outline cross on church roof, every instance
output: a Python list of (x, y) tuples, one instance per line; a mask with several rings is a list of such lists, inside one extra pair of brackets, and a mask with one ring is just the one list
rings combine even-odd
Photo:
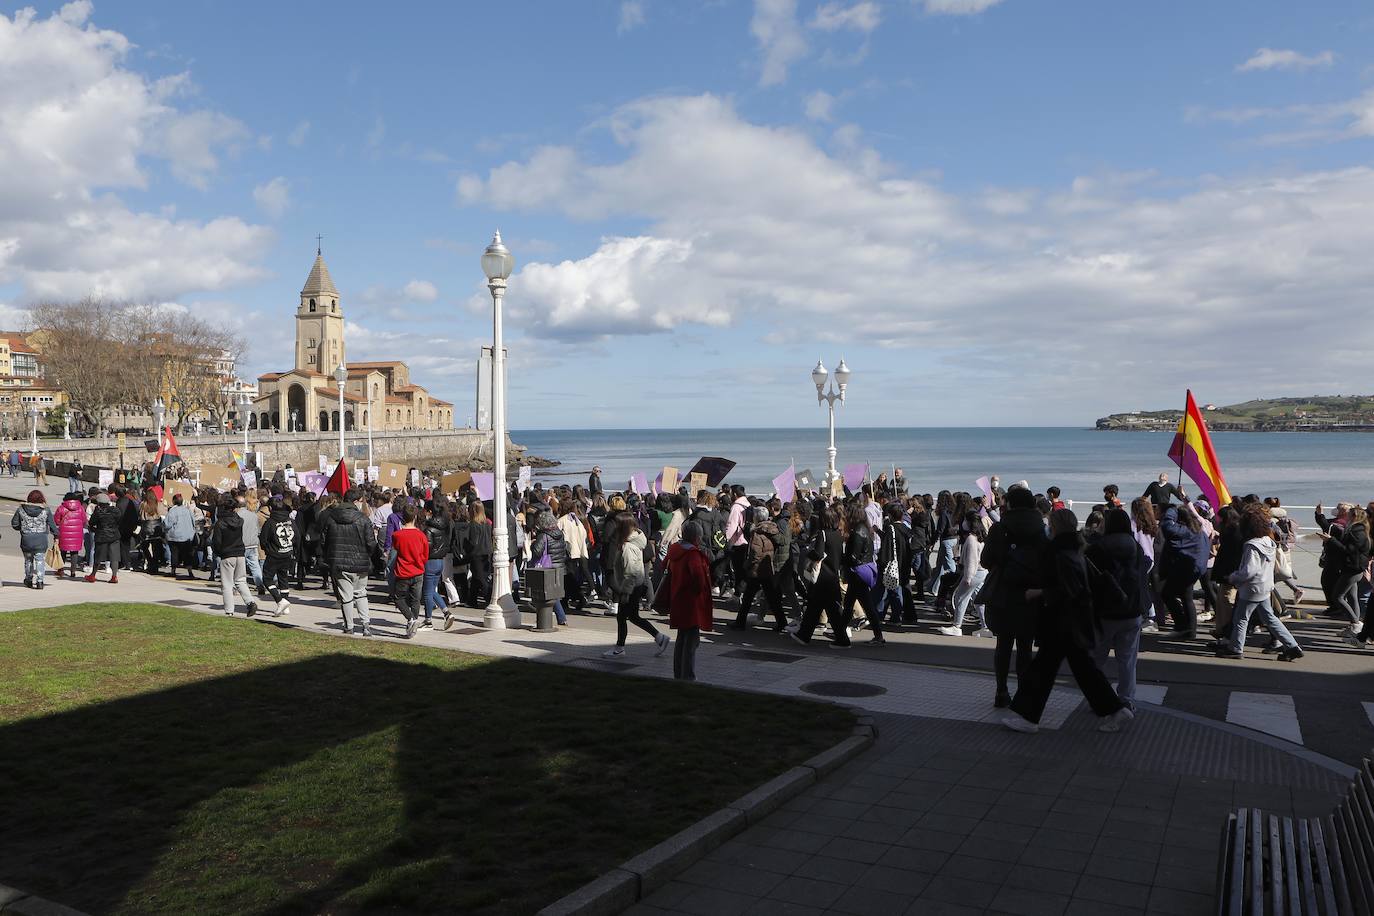
[(317, 256), (322, 255), (322, 235), (317, 235)]

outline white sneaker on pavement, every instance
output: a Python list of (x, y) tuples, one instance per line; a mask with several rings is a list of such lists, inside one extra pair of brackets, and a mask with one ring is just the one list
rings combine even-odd
[(665, 633), (660, 632), (656, 638), (657, 650), (654, 657), (659, 657), (663, 656), (671, 644), (671, 638)]
[(937, 628), (937, 632), (943, 635), (956, 637), (964, 635), (961, 627), (951, 625), (951, 626)]
[(1038, 724), (1031, 722), (1009, 708), (1001, 710), (999, 718), (1000, 723), (1007, 728), (1019, 732), (1029, 734), (1037, 733), (1039, 729)]
[(1097, 728), (1098, 732), (1120, 732), (1122, 724), (1134, 718), (1134, 712), (1128, 707), (1124, 706), (1112, 714), (1100, 718)]
[(601, 657), (610, 658), (616, 658), (625, 655), (625, 650), (623, 646), (616, 646), (603, 652)]
[(1156, 635), (1160, 633), (1158, 626), (1152, 621), (1140, 629), (1142, 634), (1151, 635)]
[(972, 636), (982, 638), (995, 638), (995, 633), (990, 629), (986, 627), (982, 627), (971, 634)]

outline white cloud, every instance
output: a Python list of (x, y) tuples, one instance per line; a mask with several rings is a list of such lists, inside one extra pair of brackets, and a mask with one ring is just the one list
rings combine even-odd
[(288, 135), (287, 142), (293, 147), (302, 147), (306, 141), (311, 125), (310, 120), (302, 120), (296, 125)]
[(124, 35), (89, 24), (90, 3), (71, 3), (44, 20), (29, 8), (0, 19), (0, 134), (0, 283), (20, 283), (34, 296), (79, 296), (91, 292), (122, 296), (173, 299), (187, 291), (224, 288), (264, 276), (257, 263), (271, 237), (270, 231), (231, 217), (204, 221), (177, 219), (173, 208), (155, 214), (131, 212), (112, 192), (128, 188), (147, 190), (150, 183), (143, 164), (150, 157), (164, 158), (177, 178), (199, 188), (207, 185), (217, 166), (221, 148), (250, 140), (253, 135), (235, 119), (209, 110), (183, 112), (174, 103), (190, 84), (186, 73), (152, 81), (124, 66), (131, 44)]
[(804, 109), (806, 117), (811, 120), (822, 121), (830, 121), (833, 117), (833, 111), (836, 100), (834, 96), (824, 91), (818, 90), (808, 95), (804, 101)]
[(618, 27), (616, 32), (623, 34), (641, 26), (645, 24), (646, 18), (644, 7), (642, 0), (623, 0), (620, 7)]
[(1003, 0), (917, 0), (927, 13), (947, 15), (971, 15), (979, 13), (999, 4)]
[(751, 31), (763, 54), (760, 82), (763, 86), (779, 85), (786, 81), (788, 68), (807, 53), (807, 43), (796, 15), (797, 0), (755, 0), (755, 9), (751, 24)]
[(1248, 59), (1234, 68), (1239, 72), (1262, 71), (1275, 69), (1292, 70), (1301, 70), (1320, 67), (1330, 67), (1334, 62), (1335, 56), (1332, 51), (1327, 50), (1311, 55), (1306, 55), (1290, 49), (1273, 49), (1265, 47), (1259, 49)]
[(402, 289), (402, 296), (406, 301), (415, 302), (434, 302), (438, 297), (438, 291), (436, 286), (431, 282), (423, 280), (410, 280)]
[(1283, 129), (1263, 135), (1257, 141), (1264, 145), (1287, 145), (1337, 142), (1374, 136), (1374, 89), (1368, 89), (1358, 97), (1333, 103), (1301, 104), (1270, 108), (1256, 107), (1237, 109), (1207, 109), (1193, 106), (1185, 111), (1185, 120), (1194, 123), (1222, 122), (1234, 125), (1243, 125), (1258, 122), (1290, 122)]
[(278, 176), (266, 183), (256, 186), (253, 190), (253, 198), (257, 206), (271, 217), (280, 218), (286, 211), (290, 204), (290, 191), (289, 182), (284, 177)]
[(997, 189), (956, 196), (858, 146), (830, 156), (803, 132), (749, 123), (720, 97), (651, 98), (627, 105), (605, 121), (622, 154), (590, 164), (568, 147), (545, 148), (525, 162), (508, 162), (467, 187), (473, 201), (582, 219), (630, 220), (645, 227), (637, 236), (606, 238), (586, 256), (557, 263), (527, 263), (511, 281), (512, 327), (558, 339), (653, 333), (695, 325), (747, 324), (769, 344), (834, 339), (920, 349), (963, 369), (962, 379), (993, 403), (1012, 386), (1031, 411), (1051, 397), (1063, 406), (1100, 398), (1103, 378), (1124, 378), (1144, 398), (1178, 387), (1184, 377), (1213, 389), (1293, 384), (1281, 361), (1254, 360), (1277, 340), (1309, 337), (1313, 311), (1349, 335), (1303, 382), (1316, 390), (1362, 370), (1374, 333), (1365, 318), (1374, 265), (1365, 254), (1374, 244), (1374, 167), (1189, 181), (1145, 172), (1087, 175), (1052, 193)]
[(881, 11), (878, 5), (870, 0), (862, 0), (849, 6), (842, 2), (829, 2), (821, 4), (817, 9), (811, 21), (812, 27), (825, 31), (836, 31), (844, 29), (868, 33), (877, 28), (881, 20)]

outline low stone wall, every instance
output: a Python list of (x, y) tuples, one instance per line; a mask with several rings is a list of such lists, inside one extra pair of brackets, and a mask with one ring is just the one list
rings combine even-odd
[[(395, 431), (373, 434), (373, 462), (391, 461), (420, 466), (439, 459), (454, 469), (482, 469), (491, 467), (493, 444), (491, 433), (467, 429), (444, 431)], [(337, 433), (269, 433), (260, 436), (250, 432), (249, 448), (263, 455), (263, 466), (270, 470), (288, 464), (304, 470), (317, 468), (319, 454), (324, 454), (331, 462), (337, 458), (339, 439)], [(89, 469), (121, 467), (120, 455), (115, 438), (103, 439), (39, 440), (39, 451), (54, 473), (65, 474), (70, 461), (79, 460)], [(243, 450), (243, 439), (242, 435), (187, 437), (178, 440), (179, 451), (189, 467), (223, 467), (229, 463), (229, 449)], [(153, 455), (145, 449), (145, 437), (128, 435), (122, 465), (129, 469), (150, 460)], [(352, 465), (365, 464), (368, 438), (365, 432), (345, 432), (345, 441)], [(5, 448), (18, 448), (27, 458), (30, 442), (24, 439), (2, 443)], [(516, 461), (523, 453), (523, 449), (507, 440), (508, 461)]]

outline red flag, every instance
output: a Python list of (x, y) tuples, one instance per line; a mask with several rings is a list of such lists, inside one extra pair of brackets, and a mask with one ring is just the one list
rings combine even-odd
[(1213, 507), (1218, 510), (1231, 502), (1231, 495), (1228, 488), (1205, 422), (1191, 391), (1188, 389), (1184, 414), (1167, 455), (1176, 464), (1196, 483)]
[(345, 495), (351, 486), (345, 461), (341, 458), (333, 472), (325, 488), (326, 492), (336, 493), (341, 496)]
[(169, 426), (165, 426), (154, 462), (154, 475), (160, 478), (167, 468), (182, 461), (176, 441)]

